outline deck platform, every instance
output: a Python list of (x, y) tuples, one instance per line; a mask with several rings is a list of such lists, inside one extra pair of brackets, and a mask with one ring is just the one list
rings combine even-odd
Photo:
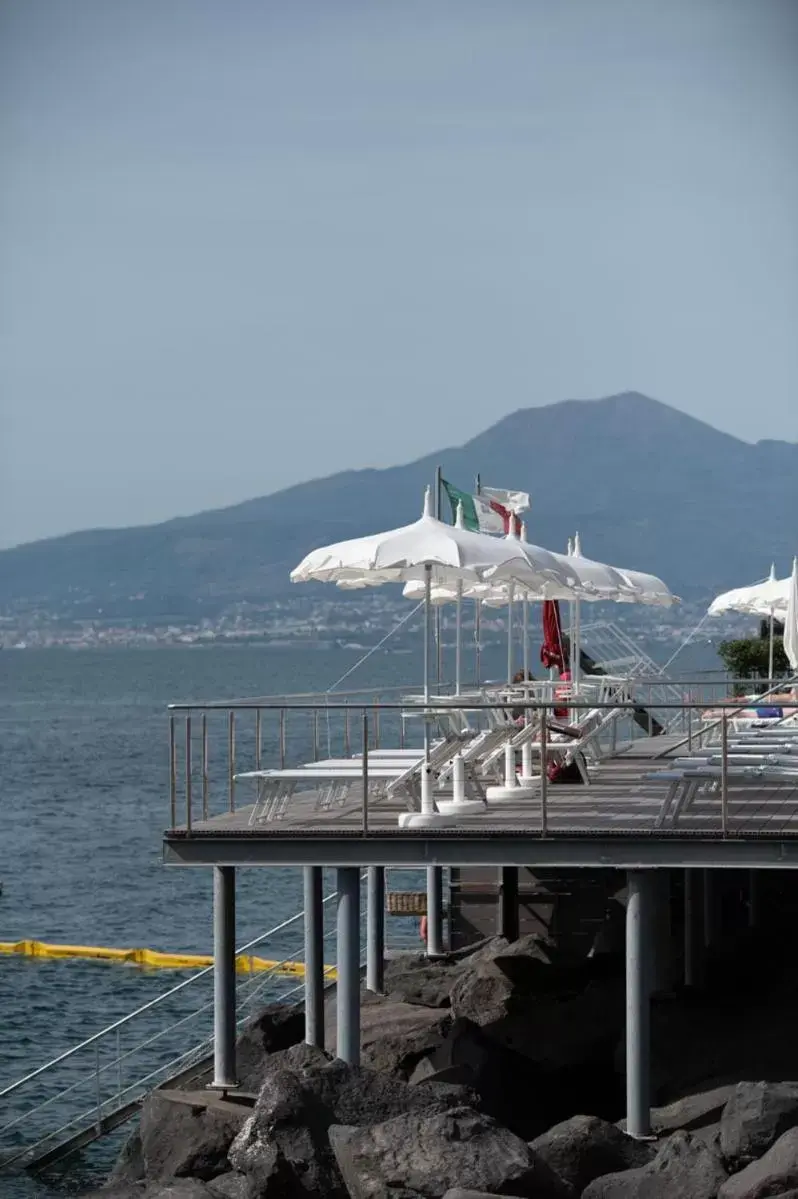
[(728, 782), (726, 836), (722, 828), (720, 793), (700, 794), (676, 822), (662, 809), (667, 787), (643, 777), (652, 770), (667, 768), (669, 757), (684, 753), (684, 737), (645, 738), (619, 746), (615, 756), (604, 761), (589, 785), (548, 785), (545, 824), (540, 796), (491, 805), (482, 813), (460, 817), (455, 827), (400, 830), (397, 816), (407, 808), (401, 799), (370, 798), (365, 820), (360, 783), (352, 783), (344, 802), (321, 810), (318, 791), (295, 793), (281, 819), (255, 824), (254, 804), (165, 832), (165, 862), (177, 865), (308, 865), (376, 865), (415, 867), (434, 865), (548, 865), (632, 868), (654, 866), (798, 867), (798, 786), (793, 782)]

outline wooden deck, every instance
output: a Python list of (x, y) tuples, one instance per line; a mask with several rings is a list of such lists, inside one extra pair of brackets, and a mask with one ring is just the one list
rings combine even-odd
[(408, 808), (404, 800), (370, 797), (365, 819), (360, 781), (350, 784), (344, 800), (324, 808), (321, 793), (313, 789), (296, 793), (288, 800), (284, 814), (278, 820), (258, 821), (254, 804), (204, 820), (167, 831), (167, 845), (180, 841), (214, 841), (245, 838), (260, 842), (297, 842), (306, 839), (368, 837), (423, 840), (433, 844), (437, 839), (536, 838), (620, 838), (665, 840), (673, 838), (732, 839), (798, 838), (798, 787), (792, 782), (729, 781), (726, 828), (722, 824), (721, 792), (699, 794), (688, 809), (674, 821), (672, 811), (662, 815), (667, 786), (644, 778), (653, 769), (667, 768), (669, 754), (684, 753), (684, 737), (642, 739), (619, 747), (616, 756), (603, 762), (592, 774), (591, 785), (548, 785), (545, 824), (540, 795), (487, 806), (483, 812), (461, 817), (446, 828), (400, 830), (397, 817)]

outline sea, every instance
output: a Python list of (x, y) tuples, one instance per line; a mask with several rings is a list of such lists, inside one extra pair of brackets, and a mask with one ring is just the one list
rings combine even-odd
[[(363, 656), (359, 649), (307, 650), (218, 645), (194, 648), (5, 651), (0, 656), (0, 839), (0, 941), (153, 949), (169, 953), (211, 953), (212, 884), (209, 869), (166, 867), (162, 860), (162, 832), (169, 822), (168, 703), (326, 691), (348, 674)], [(124, 963), (0, 954), (0, 1090), (188, 978), (192, 971), (149, 969)], [(302, 908), (302, 878), (299, 869), (239, 870), (237, 882), (237, 943), (242, 945), (296, 914)], [(124, 1088), (142, 1060), (141, 1042), (156, 1037), (168, 1013), (164, 1004), (120, 1032), (120, 1040), (100, 1050), (123, 1064), (110, 1067), (90, 1048), (59, 1068), (57, 1087), (74, 1084), (78, 1100), (89, 1108), (98, 1100), (91, 1080), (100, 1068), (103, 1089)], [(47, 1177), (0, 1177), (1, 1199), (52, 1199), (99, 1186), (130, 1126), (86, 1149)], [(417, 683), (422, 676), (420, 654), (379, 652), (345, 680), (342, 687), (392, 687)], [(168, 1022), (187, 1017), (186, 1037), (200, 1041), (210, 1030), (209, 978), (169, 1000)], [(302, 925), (298, 921), (253, 951), (276, 961), (301, 956)], [(33, 1083), (0, 1102), (0, 1127), (23, 1114), (36, 1096), (50, 1096), (55, 1082), (41, 1093)], [(414, 921), (389, 919), (389, 945), (418, 945), (418, 931)], [(283, 980), (268, 994), (253, 974), (247, 1003), (289, 994), (297, 980)], [(504, 655), (499, 646), (484, 655), (485, 677), (501, 677)], [(227, 735), (220, 728), (211, 742), (218, 770)], [(277, 730), (264, 730), (264, 758), (277, 752)], [(388, 884), (413, 887), (422, 881), (408, 871)], [(314, 732), (323, 753), (328, 721)], [(253, 731), (239, 734), (242, 755)], [(328, 936), (329, 960), (334, 962), (334, 936)], [(216, 801), (219, 779), (214, 774), (211, 790)]]

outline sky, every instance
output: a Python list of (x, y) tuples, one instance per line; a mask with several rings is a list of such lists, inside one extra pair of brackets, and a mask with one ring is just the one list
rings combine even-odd
[(0, 10), (0, 547), (85, 527), (147, 523), (239, 501), (340, 469), (401, 463), (469, 438), (517, 408), (636, 389), (746, 439), (798, 437), (798, 5), (792, 0), (369, 0), (3, 0)]

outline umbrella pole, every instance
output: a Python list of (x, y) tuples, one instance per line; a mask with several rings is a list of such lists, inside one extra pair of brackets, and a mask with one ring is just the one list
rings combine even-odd
[(574, 625), (572, 651), (571, 673), (574, 690), (574, 694), (578, 696), (581, 677), (581, 621), (580, 600), (577, 598), (574, 603)]
[(529, 602), (525, 595), (522, 602), (523, 622), (523, 666), (525, 682), (527, 681), (529, 673)]
[(457, 585), (456, 608), (456, 634), (455, 657), (455, 694), (459, 696), (461, 692), (461, 649), (462, 627), (462, 592), (463, 588), (462, 581), (458, 580)]
[(474, 631), (475, 653), (475, 683), (478, 688), (480, 684), (481, 664), (481, 601), (477, 598), (475, 601), (475, 618)]
[(430, 749), (430, 736), (429, 713), (426, 707), (430, 698), (430, 651), (431, 629), (431, 583), (432, 567), (429, 563), (425, 565), (425, 620), (424, 643), (424, 698), (425, 702), (424, 721), (424, 767), (422, 775), (421, 796), (421, 810), (425, 813), (434, 812), (431, 778), (429, 769)]
[(514, 587), (512, 581), (509, 586), (508, 601), (507, 649), (507, 683), (511, 685), (513, 676), (513, 619), (514, 597)]
[(771, 605), (770, 611), (769, 632), (769, 654), (768, 677), (769, 685), (772, 689), (773, 684), (774, 666), (774, 610)]

